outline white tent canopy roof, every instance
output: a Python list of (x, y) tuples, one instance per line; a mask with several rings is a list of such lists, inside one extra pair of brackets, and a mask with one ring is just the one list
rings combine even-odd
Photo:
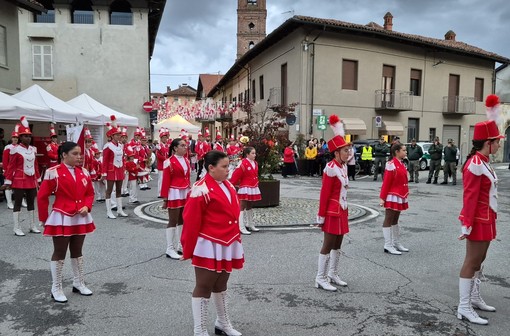
[(51, 109), (31, 104), (15, 98), (4, 93), (0, 92), (0, 119), (13, 120), (19, 120), (21, 116), (26, 116), (28, 121), (48, 121), (48, 114), (51, 113)]
[(159, 133), (159, 129), (163, 127), (168, 128), (170, 133), (170, 138), (174, 138), (178, 136), (182, 129), (186, 130), (188, 133), (196, 136), (201, 128), (187, 121), (179, 115), (176, 115), (172, 117), (161, 121), (154, 126), (154, 137), (157, 137)]
[(78, 121), (89, 124), (96, 125), (103, 125), (103, 116), (97, 113), (94, 113), (80, 109), (70, 105), (49, 93), (37, 85), (34, 85), (14, 95), (15, 98), (32, 104), (50, 109), (50, 115), (45, 116), (46, 121), (66, 123), (75, 123)]
[(118, 124), (122, 126), (138, 126), (139, 124), (138, 118), (121, 113), (114, 110), (106, 106), (95, 100), (88, 95), (84, 93), (68, 101), (67, 103), (73, 106), (89, 112), (94, 113), (100, 114), (103, 118), (103, 124), (110, 121), (110, 116), (115, 115)]

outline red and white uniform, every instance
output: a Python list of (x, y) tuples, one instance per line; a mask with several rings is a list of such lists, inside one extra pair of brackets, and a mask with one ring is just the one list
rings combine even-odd
[(56, 166), (58, 163), (58, 149), (59, 145), (53, 142), (50, 142), (46, 147), (47, 155), (49, 159), (49, 168)]
[(159, 143), (156, 147), (156, 151), (157, 167), (158, 171), (162, 171), (163, 169), (163, 165), (165, 160), (169, 158), (169, 146), (168, 142), (166, 143)]
[(133, 161), (127, 161), (125, 165), (125, 168), (128, 173), (128, 181), (130, 181), (137, 180), (138, 176), (138, 174), (141, 170), (139, 166)]
[[(96, 229), (90, 214), (94, 199), (94, 192), (91, 179), (86, 169), (77, 166), (73, 168), (64, 164), (60, 164), (47, 170), (43, 181), (37, 195), (38, 212), (40, 221), (45, 223), (44, 232), (44, 236), (63, 236), (84, 235), (92, 232)], [(53, 193), (56, 197), (50, 214), (48, 214), (49, 198)], [(82, 215), (77, 212), (85, 206), (89, 211), (86, 215)]]
[(336, 235), (343, 235), (349, 233), (348, 218), (347, 191), (349, 181), (347, 171), (347, 166), (338, 162), (337, 160), (333, 159), (325, 167), (322, 179), (322, 186), (320, 196), (319, 209), (317, 217), (317, 222), (322, 225), (322, 231)]
[(184, 259), (192, 258), (193, 266), (219, 272), (225, 271), (230, 273), (234, 269), (242, 269), (244, 262), (244, 255), (238, 221), (240, 213), (240, 208), (235, 189), (229, 181), (219, 182), (214, 179), (207, 173), (204, 178), (195, 183), (192, 188), (183, 213), (184, 224), (181, 239)]
[(101, 176), (101, 161), (97, 159), (93, 156), (91, 159), (89, 166), (89, 170), (88, 168), (85, 169), (88, 169), (91, 179), (93, 182), (99, 180)]
[(218, 142), (216, 142), (213, 147), (213, 148), (211, 149), (220, 151), (222, 152), (226, 152), (226, 151), (222, 144)]
[(83, 167), (88, 170), (91, 176), (97, 174), (97, 172), (96, 171), (92, 172), (93, 168), (94, 154), (93, 150), (90, 148), (85, 148), (84, 151), (84, 160)]
[(409, 194), (408, 181), (408, 175), (406, 167), (400, 160), (393, 158), (386, 165), (384, 177), (380, 193), (380, 198), (385, 201), (384, 206), (386, 208), (398, 211), (402, 211), (408, 209), (408, 203), (407, 199)]
[(137, 161), (140, 168), (140, 172), (143, 172), (143, 174), (140, 174), (138, 178), (141, 185), (148, 183), (150, 179), (148, 178), (150, 177), (149, 173), (150, 169), (147, 165), (147, 161), (151, 156), (151, 152), (149, 147), (148, 146), (140, 145), (139, 148), (138, 155), (137, 157), (138, 161)]
[(123, 144), (119, 143), (115, 144), (114, 142), (109, 142), (105, 144), (103, 150), (102, 169), (102, 174), (107, 180), (111, 180), (115, 181), (119, 180), (123, 180), (125, 176), (125, 172), (123, 160), (124, 152), (123, 148)]
[(14, 189), (33, 189), (37, 187), (40, 176), (36, 157), (37, 151), (36, 147), (32, 146), (27, 147), (21, 143), (16, 146), (11, 147), (10, 152), (9, 164), (5, 173), (5, 184), (10, 185)]
[(190, 189), (190, 173), (191, 167), (188, 159), (175, 155), (170, 156), (164, 163), (162, 185), (160, 195), (163, 198), (167, 200), (167, 207), (171, 209), (180, 208), (184, 207), (188, 193)]
[(498, 180), (495, 172), (490, 165), (489, 158), (484, 155), (477, 152), (466, 163), (463, 170), (463, 207), (460, 214), (459, 219), (466, 228), (471, 231), (467, 239), (478, 241), (490, 241), (496, 238), (497, 200), (497, 186)]
[(205, 141), (197, 141), (195, 149), (195, 151), (197, 155), (197, 160), (203, 160), (205, 154), (211, 150), (211, 147), (209, 143)]
[(258, 166), (257, 162), (244, 158), (240, 163), (233, 173), (230, 182), (234, 185), (239, 185), (239, 189), (237, 193), (239, 200), (254, 201), (261, 200), (261, 195), (260, 191), (258, 187)]
[(4, 176), (6, 176), (8, 175), (7, 171), (9, 164), (10, 157), (11, 153), (11, 149), (17, 146), (17, 143), (16, 145), (12, 144), (9, 144), (4, 147), (4, 150), (2, 154), (2, 164), (4, 172)]

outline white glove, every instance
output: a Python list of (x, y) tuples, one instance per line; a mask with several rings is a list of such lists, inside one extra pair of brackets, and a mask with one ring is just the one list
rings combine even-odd
[(469, 228), (463, 225), (461, 225), (461, 234), (466, 236), (470, 235), (471, 231), (472, 231), (472, 227), (469, 227)]
[(320, 225), (324, 224), (325, 220), (325, 217), (322, 217), (317, 215), (317, 219), (316, 222)]

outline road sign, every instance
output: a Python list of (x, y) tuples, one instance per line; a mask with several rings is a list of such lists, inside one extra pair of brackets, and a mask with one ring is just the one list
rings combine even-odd
[(312, 112), (313, 116), (321, 116), (323, 114), (323, 110), (321, 109), (313, 109)]
[(294, 125), (296, 123), (296, 119), (297, 119), (295, 114), (291, 113), (289, 113), (286, 118), (286, 123), (289, 125)]
[(375, 126), (379, 128), (382, 127), (382, 116), (376, 116), (375, 119)]
[(319, 115), (321, 116), (317, 116), (317, 127), (318, 129), (323, 131), (326, 130), (326, 123), (327, 125), (326, 116), (324, 115)]
[(144, 103), (143, 106), (144, 111), (149, 112), (151, 112), (153, 109), (153, 104), (149, 101), (148, 101)]

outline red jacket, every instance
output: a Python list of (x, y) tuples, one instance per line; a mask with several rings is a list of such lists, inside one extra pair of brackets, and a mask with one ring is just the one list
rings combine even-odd
[(255, 167), (253, 167), (249, 159), (244, 158), (241, 162), (237, 168), (234, 171), (230, 180), (233, 185), (239, 185), (239, 187), (258, 187), (258, 165), (256, 161), (254, 161)]
[(190, 175), (191, 167), (189, 162), (185, 157), (184, 159), (187, 166), (187, 172), (185, 173), (183, 168), (181, 164), (176, 157), (173, 155), (165, 161), (164, 165), (161, 191), (160, 196), (166, 199), (168, 196), (168, 191), (170, 188), (181, 189), (185, 189), (190, 187)]
[(230, 192), (231, 201), (230, 203), (224, 192), (216, 181), (207, 173), (206, 176), (194, 184), (185, 205), (183, 213), (183, 219), (184, 223), (182, 232), (181, 241), (183, 248), (183, 258), (188, 259), (192, 257), (198, 237), (201, 237), (224, 246), (228, 246), (237, 241), (241, 241), (238, 219), (240, 214), (240, 208), (235, 189), (227, 179), (223, 182)]
[(125, 167), (128, 173), (128, 181), (137, 180), (138, 176), (138, 172), (141, 172), (141, 170), (139, 166), (133, 161), (127, 161), (125, 165)]
[(106, 180), (122, 180), (124, 173), (124, 165), (123, 158), (124, 154), (123, 145), (120, 143), (115, 144), (112, 142), (108, 142), (104, 147), (103, 151), (103, 155), (101, 171), (103, 176), (106, 176)]
[(4, 150), (2, 154), (2, 164), (4, 172), (4, 176), (7, 176), (7, 171), (9, 163), (11, 147), (12, 148), (18, 145), (9, 144), (4, 147)]
[(348, 212), (347, 201), (347, 194), (348, 178), (346, 165), (340, 163), (333, 158), (326, 166), (323, 175), (319, 206), (318, 217), (325, 218), (326, 216), (339, 217)]
[(158, 171), (162, 171), (164, 162), (169, 156), (169, 148), (168, 141), (165, 145), (165, 143), (161, 143), (156, 146), (156, 151), (157, 167)]
[(227, 153), (226, 152), (226, 151), (222, 144), (221, 144), (217, 142), (216, 142), (213, 147), (213, 150), (217, 150), (223, 152)]
[(407, 198), (409, 193), (408, 182), (408, 174), (407, 170), (405, 166), (399, 159), (394, 158), (387, 162), (385, 170), (384, 177), (380, 193), (380, 198), (386, 201), (387, 195), (393, 195), (398, 196), (402, 198)]
[(495, 186), (497, 179), (495, 174), (489, 164), (489, 159), (485, 156), (477, 152), (466, 163), (463, 170), (463, 186), (464, 190), (463, 197), (463, 206), (459, 218), (463, 225), (469, 228), (475, 223), (484, 224), (494, 224), (497, 217), (497, 190)]
[(50, 168), (58, 164), (58, 149), (59, 145), (53, 142), (50, 142), (46, 147), (47, 155), (49, 159), (49, 166)]
[(241, 148), (235, 145), (231, 146), (232, 145), (229, 145), (226, 151), (227, 155), (229, 156), (233, 156), (239, 154), (241, 152)]
[(76, 177), (75, 179), (65, 164), (60, 164), (46, 170), (45, 176), (37, 195), (37, 200), (39, 219), (41, 222), (45, 222), (49, 215), (48, 206), (49, 208), (49, 198), (52, 193), (56, 194), (52, 210), (69, 216), (75, 216), (79, 210), (85, 206), (91, 211), (94, 200), (94, 191), (89, 174), (86, 170), (77, 166), (74, 168)]
[(16, 145), (18, 146), (11, 147), (10, 152), (9, 164), (6, 171), (5, 178), (5, 184), (11, 185), (11, 188), (18, 189), (32, 189), (37, 187), (40, 177), (36, 155), (37, 153), (37, 148), (33, 146), (26, 147), (22, 144)]
[(294, 151), (292, 148), (286, 147), (284, 150), (283, 156), (284, 160), (284, 163), (294, 163)]
[(195, 151), (197, 155), (197, 160), (202, 160), (206, 153), (210, 151), (211, 149), (211, 145), (205, 141), (197, 141), (196, 145), (195, 146)]

